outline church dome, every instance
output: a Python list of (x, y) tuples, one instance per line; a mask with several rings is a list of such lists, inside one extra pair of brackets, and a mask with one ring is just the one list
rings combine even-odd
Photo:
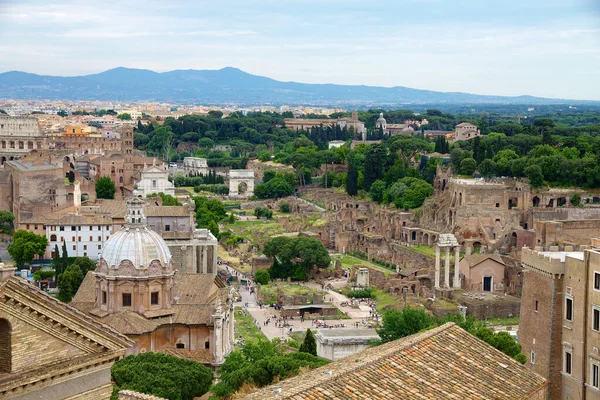
[(118, 269), (123, 261), (130, 261), (136, 269), (147, 269), (155, 259), (164, 267), (170, 266), (172, 255), (164, 239), (157, 233), (149, 229), (146, 225), (146, 219), (143, 213), (144, 202), (141, 199), (135, 198), (128, 201), (127, 206), (126, 224), (117, 232), (110, 237), (106, 242), (100, 257), (105, 261), (109, 269)]
[(383, 113), (380, 113), (380, 115), (378, 119), (376, 121), (376, 127), (385, 127), (386, 125), (386, 121), (384, 117), (383, 118)]

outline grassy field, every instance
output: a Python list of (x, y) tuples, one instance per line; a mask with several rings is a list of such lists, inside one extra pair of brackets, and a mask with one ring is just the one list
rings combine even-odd
[(234, 314), (235, 312), (235, 323), (236, 337), (237, 339), (240, 335), (246, 343), (261, 340), (268, 340), (259, 328), (255, 325), (253, 321), (253, 317), (249, 314), (241, 315), (241, 307), (235, 307)]
[[(318, 290), (295, 284), (287, 283), (281, 283), (280, 287), (283, 291), (285, 295), (299, 295), (304, 294), (315, 295), (313, 294), (325, 295), (326, 292)], [(266, 285), (262, 285), (260, 289), (265, 303), (273, 303), (277, 301), (277, 288), (275, 283), (270, 283)]]
[(358, 265), (370, 268), (379, 271), (384, 272), (386, 275), (392, 272), (391, 270), (384, 267), (370, 262), (353, 256), (348, 254), (341, 254), (343, 255), (331, 257), (333, 261), (340, 260), (343, 268), (349, 268), (355, 265)]

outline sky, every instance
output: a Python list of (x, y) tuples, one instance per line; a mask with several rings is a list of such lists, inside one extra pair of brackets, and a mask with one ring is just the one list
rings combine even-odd
[(232, 65), (250, 73), (284, 81), (412, 87), (422, 89), (496, 95), (531, 95), (556, 98), (600, 100), (600, 0), (296, 0), (222, 0), (218, 1), (148, 0), (95, 1), (81, 0), (0, 0), (0, 72), (15, 70), (47, 75), (69, 76), (90, 74), (121, 66), (162, 72), (177, 69), (217, 69)]

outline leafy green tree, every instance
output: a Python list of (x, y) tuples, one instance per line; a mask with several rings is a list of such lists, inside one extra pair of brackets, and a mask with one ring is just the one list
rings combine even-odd
[(263, 183), (266, 183), (272, 179), (276, 177), (277, 173), (275, 170), (265, 170), (263, 174)]
[(104, 176), (99, 178), (96, 182), (95, 186), (96, 192), (96, 197), (99, 199), (114, 199), (115, 191), (116, 193), (116, 188), (114, 182), (108, 176)]
[(256, 271), (254, 278), (255, 282), (260, 283), (258, 284), (264, 285), (268, 284), (271, 278), (269, 273), (268, 270), (261, 270), (263, 269)]
[(377, 331), (383, 343), (391, 341), (414, 334), (431, 327), (433, 323), (433, 319), (425, 312), (423, 308), (412, 308), (408, 307), (401, 311), (395, 310), (391, 310), (384, 312), (382, 326)]
[(570, 199), (570, 203), (574, 206), (578, 206), (580, 203), (581, 199), (579, 194), (578, 193), (574, 193), (571, 197)]
[(294, 190), (291, 184), (283, 177), (278, 175), (273, 178), (268, 180), (268, 182), (256, 185), (254, 193), (257, 197), (262, 199), (269, 198), (279, 198), (289, 196), (293, 194)]
[(261, 387), (268, 385), (275, 381), (279, 381), (298, 374), (301, 368), (316, 368), (326, 365), (328, 361), (308, 353), (300, 352), (284, 354), (281, 348), (281, 342), (274, 340), (273, 342), (263, 341), (248, 343), (240, 350), (236, 350), (229, 354), (219, 369), (220, 382), (213, 386), (212, 393), (218, 398), (228, 398), (245, 384)]
[(381, 180), (376, 180), (371, 186), (370, 192), (370, 196), (372, 200), (377, 202), (380, 203), (384, 200), (384, 195), (386, 188), (385, 182)]
[(209, 390), (213, 377), (212, 371), (203, 365), (194, 361), (160, 353), (147, 352), (142, 354), (132, 355), (116, 361), (111, 368), (111, 378), (115, 383), (112, 399), (117, 399), (119, 390), (131, 390), (172, 400), (192, 400), (196, 397), (201, 397)]
[(126, 121), (132, 120), (132, 118), (130, 114), (128, 113), (117, 114), (117, 118), (121, 120), (128, 120)]
[(59, 276), (57, 285), (59, 289), (58, 297), (61, 301), (69, 303), (75, 295), (84, 278), (82, 271), (79, 265), (73, 264), (68, 266), (64, 272)]
[(6, 211), (0, 210), (0, 232), (8, 234), (12, 231), (14, 219), (14, 214), (8, 211)]
[(306, 334), (304, 340), (299, 349), (300, 352), (308, 353), (314, 355), (312, 356), (317, 356), (317, 349), (316, 340), (311, 330), (307, 328)]
[(273, 214), (272, 210), (267, 207), (265, 207), (259, 206), (261, 207), (256, 207), (254, 210), (254, 215), (258, 218), (262, 218), (271, 219), (273, 215)]
[(532, 186), (537, 187), (543, 185), (544, 180), (544, 176), (542, 170), (542, 168), (538, 165), (531, 165), (526, 168), (525, 169), (525, 174), (529, 180), (529, 182)]
[(198, 139), (198, 144), (200, 147), (207, 148), (209, 149), (214, 147), (215, 146), (215, 142), (212, 139), (205, 137)]
[(19, 230), (14, 233), (12, 243), (7, 247), (8, 252), (15, 262), (17, 266), (21, 266), (31, 263), (36, 255), (43, 256), (48, 245), (48, 241), (46, 237), (41, 235), (37, 235), (32, 232), (24, 230)]
[(286, 237), (276, 237), (265, 243), (264, 248), (264, 254), (274, 258), (274, 264), (269, 271), (272, 278), (284, 278), (291, 277), (296, 280), (304, 280), (313, 267), (322, 268), (327, 268), (331, 261), (328, 251), (320, 241), (314, 238), (301, 236), (296, 238)]
[(451, 164), (454, 168), (456, 170), (459, 168), (462, 157), (462, 150), (459, 148), (453, 148), (450, 154), (451, 162)]
[(395, 205), (403, 208), (412, 209), (420, 207), (423, 203), (425, 199), (433, 194), (433, 186), (425, 181), (417, 178), (407, 177), (402, 179), (402, 181), (407, 187), (402, 197), (396, 200)]
[(477, 166), (475, 159), (471, 158), (466, 158), (461, 161), (458, 173), (462, 175), (467, 175), (471, 176), (474, 173)]
[(495, 173), (496, 168), (496, 164), (493, 160), (487, 159), (486, 159), (479, 165), (478, 169), (480, 173), (483, 177), (488, 178), (494, 175)]
[(364, 173), (363, 186), (364, 190), (369, 191), (373, 183), (383, 177), (383, 167), (384, 161), (386, 157), (386, 149), (380, 144), (373, 144), (367, 153), (365, 160), (364, 169)]
[(401, 181), (398, 181), (389, 187), (387, 193), (389, 202), (395, 202), (397, 199), (402, 198), (405, 192), (408, 188), (408, 187), (405, 183)]

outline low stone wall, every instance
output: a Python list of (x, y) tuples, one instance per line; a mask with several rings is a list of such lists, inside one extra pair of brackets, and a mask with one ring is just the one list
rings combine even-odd
[(520, 316), (520, 311), (521, 303), (519, 299), (509, 296), (496, 300), (480, 300), (461, 297), (458, 302), (467, 307), (467, 315), (473, 316), (477, 319), (498, 318), (506, 318), (510, 314), (515, 317)]

